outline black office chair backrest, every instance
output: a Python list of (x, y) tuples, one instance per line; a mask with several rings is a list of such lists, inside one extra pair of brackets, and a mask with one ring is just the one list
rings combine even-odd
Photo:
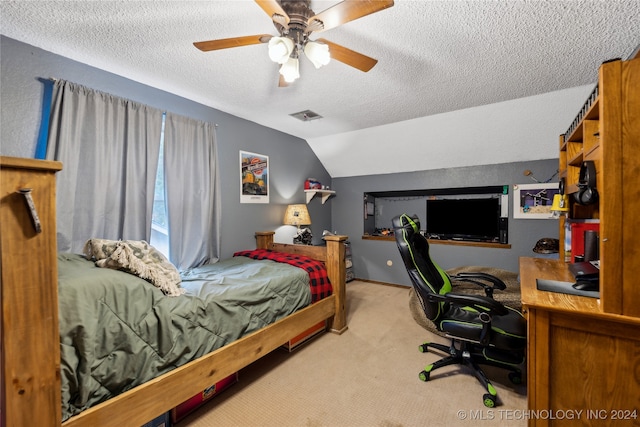
[(430, 294), (436, 294), (443, 295), (451, 291), (452, 287), (450, 279), (446, 272), (439, 267), (431, 258), (429, 254), (429, 245), (427, 239), (420, 232), (420, 222), (417, 215), (410, 216), (406, 214), (402, 214), (391, 219), (396, 241), (399, 251), (427, 318), (431, 320), (437, 324), (441, 315), (448, 310), (448, 303), (432, 301), (429, 297)]

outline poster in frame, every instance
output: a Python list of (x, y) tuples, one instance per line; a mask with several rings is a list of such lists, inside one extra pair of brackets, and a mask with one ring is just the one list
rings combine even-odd
[(551, 210), (554, 195), (559, 193), (559, 183), (514, 184), (513, 187), (514, 206), (513, 217), (517, 219), (553, 219), (553, 214)]
[(240, 150), (240, 174), (241, 186), (240, 203), (269, 203), (269, 158), (268, 156)]

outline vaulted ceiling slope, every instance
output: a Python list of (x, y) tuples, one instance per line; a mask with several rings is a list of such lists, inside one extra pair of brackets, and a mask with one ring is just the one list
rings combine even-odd
[[(317, 144), (332, 136), (428, 116), (522, 98), (596, 83), (599, 63), (615, 57), (628, 58), (640, 41), (640, 2), (636, 0), (478, 1), (418, 1), (396, 0), (394, 6), (310, 37), (314, 39), (321, 37), (379, 60), (375, 68), (366, 73), (334, 60), (318, 70), (306, 59), (300, 61), (300, 78), (289, 87), (278, 87), (278, 66), (269, 59), (266, 43), (202, 53), (192, 45), (196, 41), (260, 34), (278, 35), (273, 23), (257, 3), (249, 0), (165, 1), (1, 1), (1, 34), (64, 56), (161, 89), (315, 143), (311, 145), (324, 163)], [(311, 109), (323, 119), (302, 122), (289, 114)], [(311, 0), (311, 7), (317, 14), (339, 2)], [(344, 171), (332, 171), (333, 175), (345, 175)]]

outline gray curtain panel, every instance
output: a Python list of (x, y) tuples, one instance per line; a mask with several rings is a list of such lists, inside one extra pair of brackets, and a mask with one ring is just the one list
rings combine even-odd
[(84, 243), (90, 238), (150, 240), (155, 179), (160, 145), (163, 112), (156, 109), (59, 79), (54, 85), (47, 153), (45, 158), (62, 162), (63, 170), (57, 175), (57, 205), (58, 251), (81, 253)]
[(164, 147), (164, 165), (169, 235), (169, 252), (172, 263), (180, 270), (218, 261), (220, 244), (220, 194), (217, 161), (217, 150), (214, 124), (195, 120), (167, 112), (165, 122)]

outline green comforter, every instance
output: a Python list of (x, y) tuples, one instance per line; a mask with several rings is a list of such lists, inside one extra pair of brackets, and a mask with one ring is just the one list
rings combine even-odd
[(210, 352), (292, 313), (310, 303), (309, 276), (303, 269), (267, 260), (255, 260), (245, 257), (236, 257), (182, 273), (182, 286), (188, 291), (184, 296), (166, 297), (160, 290), (142, 279), (124, 272), (98, 267), (80, 255), (58, 254), (62, 393), (62, 414), (64, 420), (88, 408)]

